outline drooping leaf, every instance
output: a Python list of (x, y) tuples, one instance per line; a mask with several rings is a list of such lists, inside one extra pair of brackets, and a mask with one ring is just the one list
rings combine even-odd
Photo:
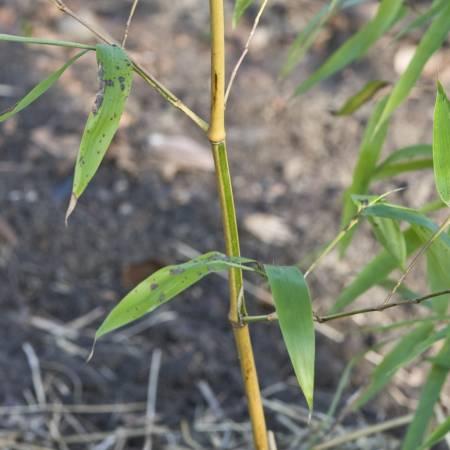
[(374, 97), (376, 93), (385, 87), (389, 85), (389, 83), (385, 81), (379, 80), (372, 80), (367, 83), (363, 88), (354, 95), (348, 99), (345, 103), (340, 109), (333, 113), (334, 115), (339, 116), (351, 115)]
[[(361, 145), (358, 160), (354, 169), (353, 174), (352, 184), (344, 193), (341, 222), (341, 226), (344, 227), (350, 222), (357, 212), (357, 208), (352, 200), (352, 195), (366, 194), (370, 184), (370, 180), (376, 166), (382, 148), (385, 140), (388, 128), (388, 122), (374, 136), (373, 132), (385, 105), (387, 97), (377, 103), (366, 127)], [(351, 241), (354, 233), (355, 227), (342, 239), (339, 247), (341, 255), (343, 255)]]
[(407, 254), (405, 240), (398, 222), (391, 219), (376, 217), (372, 217), (368, 219), (372, 227), (372, 229), (377, 239), (383, 246), (399, 263), (400, 267), (404, 268)]
[(432, 145), (416, 145), (400, 149), (394, 152), (382, 162), (378, 166), (374, 171), (372, 179), (375, 180), (389, 178), (406, 172), (427, 169), (433, 167), (432, 152)]
[(96, 339), (112, 331), (138, 319), (154, 310), (161, 305), (171, 300), (177, 295), (196, 283), (210, 273), (224, 271), (235, 266), (244, 270), (253, 270), (247, 264), (254, 261), (246, 258), (230, 258), (218, 252), (210, 252), (182, 264), (164, 267), (153, 274), (128, 293), (110, 313), (97, 331)]
[(265, 269), (273, 296), (282, 335), (297, 378), (311, 411), (313, 407), (315, 352), (315, 341), (313, 317), (310, 293), (305, 278), (296, 266), (281, 266), (265, 265)]
[(438, 84), (437, 94), (434, 115), (433, 138), (433, 157), (435, 181), (438, 192), (443, 202), (450, 206), (450, 103), (442, 86)]
[(321, 67), (309, 78), (298, 86), (294, 95), (299, 95), (305, 92), (319, 82), (332, 75), (357, 59), (365, 55), (369, 49), (395, 22), (403, 10), (403, 0), (382, 0), (375, 17), (359, 31), (345, 42), (337, 51), (333, 53)]
[(433, 332), (434, 328), (432, 324), (423, 324), (414, 329), (402, 338), (399, 341), (394, 347), (383, 359), (373, 372), (371, 376), (371, 380), (368, 386), (363, 390), (354, 403), (354, 408), (359, 408), (369, 401), (372, 397), (382, 390), (390, 381), (398, 369), (405, 366), (439, 340), (445, 338), (449, 331), (445, 329), (438, 332)]
[(84, 130), (76, 163), (71, 200), (66, 215), (66, 221), (74, 209), (79, 198), (86, 188), (98, 169), (111, 142), (118, 128), (132, 84), (133, 68), (130, 60), (122, 48), (114, 45), (100, 44), (96, 46), (97, 51), (98, 71), (100, 87), (93, 109), (89, 116)]
[(6, 34), (0, 34), (0, 41), (13, 42), (17, 43), (45, 45), (58, 46), (90, 50), (96, 50), (95, 46), (74, 42), (58, 40), (40, 38), (19, 36)]
[(233, 23), (233, 27), (235, 27), (238, 23), (240, 19), (244, 14), (247, 9), (252, 5), (253, 1), (254, 0), (235, 0), (235, 4), (233, 13), (233, 17), (232, 21)]
[[(339, 312), (352, 303), (361, 295), (387, 278), (390, 273), (395, 269), (399, 267), (399, 262), (388, 253), (385, 249), (376, 256), (364, 267), (350, 284), (344, 288), (336, 300), (330, 312), (332, 314)], [(407, 255), (411, 254), (418, 249), (422, 242), (411, 227), (404, 232), (405, 240), (407, 247)]]
[(65, 64), (59, 69), (50, 75), (49, 77), (42, 81), (37, 85), (28, 93), (12, 107), (7, 110), (0, 113), (0, 122), (4, 121), (23, 110), (45, 93), (48, 89), (52, 87), (54, 83), (58, 80), (68, 67), (72, 65), (73, 63), (87, 52), (86, 50), (79, 53), (72, 58)]
[[(440, 397), (441, 391), (449, 373), (449, 369), (438, 364), (434, 364), (431, 369), (428, 375), (420, 397), (419, 404), (416, 410), (414, 418), (408, 428), (405, 439), (403, 443), (402, 450), (415, 450), (423, 443), (429, 423), (434, 413), (434, 406)], [(450, 335), (446, 341), (438, 356), (448, 361), (450, 360)], [(440, 441), (441, 437), (436, 436)]]
[(426, 441), (423, 445), (419, 450), (426, 450), (430, 449), (435, 445), (445, 438), (448, 433), (450, 433), (450, 417), (449, 417), (441, 423), (428, 437)]
[(386, 122), (393, 113), (407, 97), (419, 78), (426, 63), (429, 59), (442, 45), (445, 40), (450, 29), (450, 2), (447, 2), (446, 6), (435, 18), (423, 36), (408, 67), (397, 82), (389, 97), (388, 101), (381, 116), (375, 132)]

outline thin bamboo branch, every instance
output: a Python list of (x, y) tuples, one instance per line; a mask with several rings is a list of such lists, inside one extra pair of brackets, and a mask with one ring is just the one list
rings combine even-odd
[[(422, 296), (411, 300), (392, 303), (386, 303), (373, 307), (353, 310), (336, 314), (321, 316), (314, 314), (314, 320), (319, 323), (323, 323), (335, 320), (372, 312), (379, 312), (396, 307), (409, 305), (420, 304), (427, 300), (445, 295), (450, 294), (450, 289), (439, 291)], [(246, 316), (242, 317), (242, 321), (246, 323), (265, 322), (269, 322), (278, 320), (277, 312), (274, 312), (267, 315), (251, 316)]]
[(263, 0), (257, 15), (255, 18), (251, 31), (247, 40), (243, 51), (233, 70), (225, 93), (225, 97), (224, 102), (226, 107), (231, 90), (233, 84), (239, 70), (246, 56), (249, 51), (249, 48), (255, 34), (261, 18), (268, 3), (268, 0)]
[(126, 25), (123, 38), (122, 41), (122, 47), (125, 48), (126, 42), (128, 37), (129, 31), (131, 24), (131, 22), (135, 13), (139, 0), (134, 0), (130, 11), (128, 19)]
[(431, 237), (428, 241), (419, 251), (415, 256), (409, 265), (406, 270), (399, 279), (394, 287), (385, 300), (385, 304), (389, 303), (392, 298), (403, 283), (414, 267), (418, 261), (421, 256), (427, 251), (436, 240), (445, 230), (450, 224), (450, 214), (443, 223), (435, 233)]

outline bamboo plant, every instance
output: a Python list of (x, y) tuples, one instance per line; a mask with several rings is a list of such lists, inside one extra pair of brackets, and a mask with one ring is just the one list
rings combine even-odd
[[(297, 266), (277, 266), (241, 256), (238, 229), (227, 149), (225, 111), (228, 96), (267, 2), (261, 2), (247, 45), (227, 84), (226, 73), (224, 1), (210, 0), (211, 51), (210, 120), (203, 119), (159, 81), (144, 67), (132, 59), (125, 49), (130, 24), (138, 3), (134, 0), (122, 40), (118, 42), (111, 41), (104, 33), (83, 20), (61, 0), (49, 0), (61, 11), (86, 26), (98, 41), (91, 45), (73, 42), (0, 34), (0, 40), (25, 44), (51, 45), (72, 48), (78, 51), (67, 63), (36, 86), (14, 106), (0, 115), (1, 122), (24, 109), (48, 90), (71, 65), (91, 51), (96, 53), (99, 89), (82, 135), (75, 167), (72, 193), (66, 215), (67, 223), (99, 167), (117, 130), (128, 98), (132, 93), (133, 76), (139, 76), (158, 94), (187, 117), (203, 132), (211, 147), (225, 239), (225, 252), (212, 251), (184, 263), (165, 267), (152, 274), (127, 294), (109, 314), (97, 330), (95, 340), (148, 314), (211, 273), (225, 271), (229, 273), (229, 321), (235, 340), (253, 433), (254, 447), (258, 450), (273, 450), (273, 443), (268, 437), (249, 329), (250, 325), (265, 321), (278, 322), (296, 376), (309, 408), (313, 410), (315, 351), (314, 321), (325, 322), (405, 305), (422, 304), (428, 307), (431, 315), (416, 320), (376, 369), (370, 381), (349, 407), (353, 410), (362, 406), (388, 384), (396, 371), (412, 361), (438, 342), (444, 343), (436, 357), (431, 361), (431, 370), (415, 415), (406, 435), (403, 450), (425, 449), (442, 439), (450, 427), (448, 419), (428, 435), (434, 407), (450, 370), (450, 327), (447, 314), (450, 292), (449, 264), (450, 238), (446, 232), (450, 217), (439, 227), (425, 213), (450, 205), (450, 104), (442, 86), (438, 86), (434, 122), (433, 143), (399, 149), (380, 162), (380, 156), (392, 115), (409, 94), (419, 77), (426, 62), (444, 43), (450, 28), (450, 4), (444, 0), (436, 0), (419, 16), (410, 21), (408, 3), (402, 0), (381, 0), (374, 18), (336, 50), (317, 71), (297, 87), (295, 94), (300, 95), (367, 53), (377, 40), (396, 26), (400, 28), (395, 40), (423, 26), (428, 26), (406, 71), (389, 91), (376, 102), (364, 134), (352, 184), (344, 195), (341, 230), (306, 271)], [(306, 280), (330, 251), (338, 247), (343, 255), (362, 220), (367, 220), (383, 249), (340, 294), (328, 315), (319, 315), (313, 311), (311, 296)], [(372, 191), (373, 182), (413, 170), (422, 170), (434, 167), (439, 201), (416, 210), (387, 202), (388, 193), (379, 195)], [(282, 75), (288, 76), (301, 61), (320, 31), (335, 14), (365, 0), (331, 0), (310, 22), (291, 47)], [(270, 287), (274, 302), (274, 312), (263, 316), (251, 316), (247, 313), (243, 275), (247, 272), (258, 274)], [(391, 284), (388, 298), (370, 308), (342, 311), (372, 286), (389, 282), (389, 275), (397, 268), (404, 270), (399, 282)], [(427, 258), (430, 293), (404, 297), (406, 278), (419, 257), (423, 255)], [(384, 80), (371, 80), (336, 112), (340, 116), (352, 114), (392, 84)], [(253, 0), (236, 0), (232, 21), (236, 26), (251, 4)], [(332, 416), (345, 383), (344, 379), (330, 410)], [(394, 294), (404, 296), (398, 301), (390, 301)], [(407, 259), (418, 250), (416, 257), (408, 264)], [(409, 323), (398, 323), (398, 328), (405, 327)]]

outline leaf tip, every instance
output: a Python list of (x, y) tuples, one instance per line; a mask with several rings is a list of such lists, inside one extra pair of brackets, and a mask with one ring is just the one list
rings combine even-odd
[(68, 225), (68, 221), (75, 208), (77, 204), (78, 200), (77, 196), (73, 193), (72, 193), (66, 213), (65, 218), (65, 222), (66, 228)]
[(97, 341), (97, 336), (95, 336), (91, 349), (91, 350), (86, 360), (86, 363), (89, 363), (92, 359), (94, 355), (96, 343)]

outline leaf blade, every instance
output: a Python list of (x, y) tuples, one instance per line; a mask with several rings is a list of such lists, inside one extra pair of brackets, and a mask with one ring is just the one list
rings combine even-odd
[(134, 321), (151, 312), (162, 304), (166, 303), (185, 290), (202, 279), (208, 274), (226, 270), (235, 267), (245, 270), (253, 270), (246, 264), (254, 261), (246, 258), (230, 258), (218, 252), (210, 252), (181, 264), (164, 267), (153, 274), (139, 284), (124, 297), (108, 315), (96, 332), (96, 339)]
[(87, 50), (80, 52), (72, 58), (59, 69), (51, 74), (51, 75), (39, 83), (37, 85), (12, 107), (0, 113), (0, 122), (3, 122), (21, 111), (27, 107), (35, 101), (53, 86), (53, 85), (72, 64), (87, 52)]
[(315, 341), (314, 327), (310, 293), (304, 277), (296, 266), (282, 266), (264, 265), (273, 296), (281, 332), (297, 378), (311, 411), (313, 407), (314, 389)]

